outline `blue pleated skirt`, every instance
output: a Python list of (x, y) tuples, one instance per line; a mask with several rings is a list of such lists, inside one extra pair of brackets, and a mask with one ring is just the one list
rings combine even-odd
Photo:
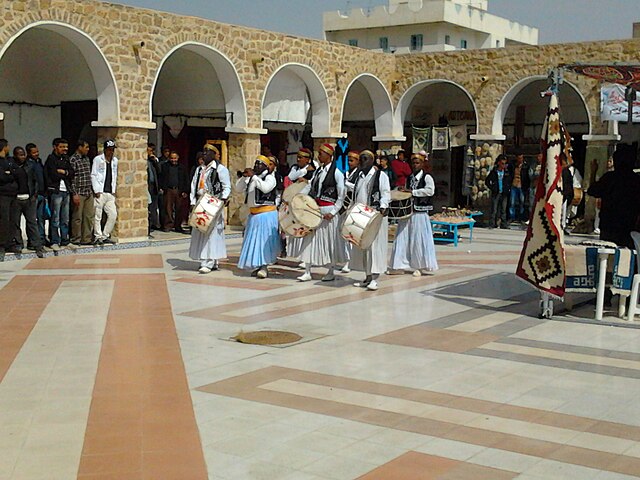
[(241, 252), (238, 264), (239, 269), (255, 269), (267, 265), (274, 264), (281, 249), (281, 242), (279, 233), (278, 214), (277, 210), (253, 215), (249, 215), (247, 223)]

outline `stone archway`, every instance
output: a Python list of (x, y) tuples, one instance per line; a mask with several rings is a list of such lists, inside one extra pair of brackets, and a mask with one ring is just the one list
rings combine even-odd
[[(413, 117), (410, 110), (416, 100), (420, 100), (419, 96), (428, 97), (431, 92), (436, 99), (432, 104), (441, 104), (440, 109), (442, 114), (448, 111), (453, 111), (452, 108), (471, 108), (472, 115), (472, 119), (464, 120), (468, 124), (473, 124), (477, 134), (478, 122), (478, 118), (476, 105), (474, 100), (470, 93), (462, 86), (454, 82), (443, 79), (432, 79), (419, 82), (411, 86), (401, 97), (394, 113), (394, 136), (403, 136), (405, 124)], [(441, 92), (445, 89), (444, 96)]]
[[(512, 86), (501, 99), (495, 111), (492, 127), (492, 135), (499, 137), (505, 134), (504, 131), (505, 119), (513, 115), (513, 110), (516, 105), (532, 107), (530, 116), (541, 124), (545, 117), (548, 100), (541, 97), (539, 93), (545, 91), (549, 86), (548, 76), (533, 76), (522, 79)], [(559, 90), (559, 98), (561, 111), (563, 115), (563, 121), (569, 126), (573, 124), (583, 124), (583, 128), (579, 129), (580, 133), (591, 134), (593, 122), (585, 98), (577, 87), (565, 80)]]
[(393, 105), (388, 92), (382, 82), (375, 76), (369, 73), (363, 73), (352, 80), (345, 92), (341, 112), (341, 130), (349, 135), (351, 145), (356, 149), (370, 148), (371, 142), (380, 139), (385, 140), (393, 137)]
[[(118, 87), (111, 67), (97, 43), (86, 33), (71, 25), (54, 21), (39, 21), (26, 26), (10, 38), (0, 50), (0, 100), (3, 104), (4, 122), (4, 135), (9, 137), (12, 144), (23, 144), (33, 142), (47, 147), (53, 138), (63, 135), (69, 136), (70, 142), (82, 137), (94, 144), (97, 140), (97, 132), (91, 125), (116, 125), (120, 118), (120, 105)], [(65, 108), (77, 117), (74, 121), (61, 121), (65, 116)]]
[[(196, 42), (186, 42), (172, 48), (161, 61), (153, 85), (150, 97), (150, 121), (153, 121), (154, 114), (168, 115), (172, 113), (201, 115), (203, 117), (223, 113), (224, 127), (230, 130), (247, 128), (247, 115), (244, 91), (236, 69), (230, 59), (221, 52), (207, 45)], [(193, 69), (193, 65), (201, 65), (203, 68)], [(187, 77), (183, 67), (189, 66)], [(176, 89), (181, 92), (176, 96)]]
[[(410, 140), (405, 147), (412, 148), (413, 131), (412, 126), (420, 128), (439, 127), (459, 127), (463, 130), (464, 142), (458, 141), (458, 146), (444, 149), (434, 149), (430, 158), (433, 179), (436, 183), (436, 193), (434, 197), (434, 205), (437, 210), (442, 206), (462, 205), (466, 203), (465, 193), (468, 182), (465, 178), (467, 157), (466, 151), (469, 133), (477, 133), (478, 125), (478, 116), (475, 102), (467, 90), (452, 81), (439, 79), (432, 79), (419, 82), (411, 86), (401, 97), (394, 115), (394, 135), (403, 136)], [(432, 147), (428, 144), (421, 147), (428, 151)]]

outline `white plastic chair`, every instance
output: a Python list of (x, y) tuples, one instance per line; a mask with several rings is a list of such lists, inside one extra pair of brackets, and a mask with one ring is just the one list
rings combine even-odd
[[(640, 274), (636, 273), (633, 278), (631, 294), (630, 295), (628, 318), (627, 316), (628, 321), (633, 321), (636, 311), (640, 310), (640, 305), (638, 305), (638, 295), (640, 287)], [(631, 232), (631, 236), (634, 242), (636, 254), (636, 267), (640, 269), (640, 232), (633, 231), (635, 232)]]

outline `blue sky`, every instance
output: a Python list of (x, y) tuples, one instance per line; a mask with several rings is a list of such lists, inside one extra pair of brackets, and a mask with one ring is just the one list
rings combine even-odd
[[(538, 27), (540, 31), (540, 43), (554, 43), (576, 41), (631, 38), (633, 21), (640, 21), (640, 0), (489, 0), (489, 12), (529, 25)], [(347, 0), (192, 0), (185, 1), (167, 0), (117, 0), (118, 3), (207, 18), (222, 22), (249, 26), (296, 35), (318, 38), (322, 38), (322, 11), (346, 9)], [(385, 0), (351, 0), (352, 8), (386, 4)]]

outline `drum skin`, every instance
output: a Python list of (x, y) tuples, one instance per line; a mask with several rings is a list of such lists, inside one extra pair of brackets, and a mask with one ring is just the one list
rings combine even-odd
[(305, 182), (295, 182), (285, 189), (282, 195), (282, 200), (287, 203), (291, 203), (292, 199), (297, 195), (306, 187), (307, 183)]
[(379, 232), (380, 226), (383, 220), (383, 216), (376, 210), (363, 204), (358, 203), (351, 206), (347, 212), (341, 230), (341, 234), (344, 239), (361, 249), (366, 250), (373, 244)]
[(208, 233), (215, 224), (218, 218), (224, 212), (224, 202), (216, 197), (209, 194), (205, 193), (194, 207), (189, 219), (189, 225), (203, 233)]
[(279, 223), (283, 231), (287, 234), (294, 237), (305, 237), (321, 224), (322, 218), (319, 207), (313, 198), (309, 196), (297, 194), (291, 201), (289, 205), (283, 204), (279, 212)]

